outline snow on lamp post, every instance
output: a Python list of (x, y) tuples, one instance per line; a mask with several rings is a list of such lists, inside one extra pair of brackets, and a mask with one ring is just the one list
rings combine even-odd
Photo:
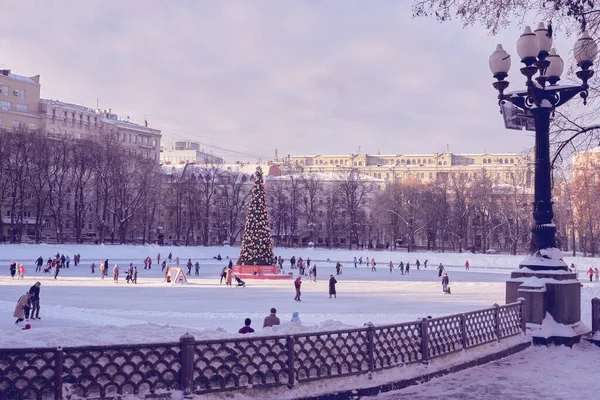
[[(526, 113), (532, 115), (535, 126), (535, 175), (532, 234), (529, 255), (521, 263), (518, 270), (512, 273), (506, 289), (506, 302), (514, 302), (520, 297), (526, 297), (527, 309), (525, 315), (528, 322), (532, 324), (532, 334), (536, 338), (536, 326), (542, 324), (548, 312), (554, 321), (572, 327), (573, 337), (578, 337), (582, 328), (580, 321), (581, 288), (574, 274), (569, 272), (567, 265), (562, 259), (562, 252), (556, 248), (556, 229), (553, 223), (551, 188), (550, 145), (549, 139), (550, 119), (556, 108), (564, 104), (579, 94), (586, 105), (588, 94), (588, 82), (594, 73), (591, 68), (598, 51), (595, 41), (584, 31), (574, 46), (574, 57), (580, 69), (575, 74), (582, 81), (581, 85), (557, 85), (564, 70), (564, 62), (552, 47), (551, 31), (540, 23), (534, 33), (528, 25), (517, 42), (517, 52), (524, 66), (519, 69), (526, 79), (526, 89), (505, 93), (509, 83), (506, 79), (511, 66), (511, 56), (499, 45), (490, 57), (489, 66), (496, 81), (492, 84), (498, 91), (499, 105), (511, 104)], [(560, 342), (566, 336), (563, 331), (557, 335), (549, 334), (545, 339)], [(534, 277), (539, 279), (526, 279)]]

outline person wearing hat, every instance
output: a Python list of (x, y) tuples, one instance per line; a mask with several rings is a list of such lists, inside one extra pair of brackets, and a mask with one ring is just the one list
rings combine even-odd
[(447, 273), (444, 273), (442, 280), (443, 292), (447, 294), (450, 294), (450, 290), (448, 286), (449, 284), (449, 278)]
[(333, 295), (335, 299), (336, 297), (336, 289), (335, 285), (337, 284), (337, 281), (333, 275), (330, 275), (329, 282), (329, 298), (333, 297), (331, 296)]
[(299, 313), (297, 312), (293, 312), (291, 322), (295, 324), (302, 325), (301, 321), (299, 317)]
[(246, 318), (244, 322), (245, 325), (239, 331), (240, 334), (254, 333), (255, 332), (253, 328), (250, 327), (251, 323), (251, 319), (250, 318)]
[(31, 293), (28, 291), (18, 299), (13, 316), (14, 317), (18, 319), (15, 322), (15, 324), (19, 324), (18, 323), (23, 321), (25, 317), (25, 308), (29, 306), (28, 305), (30, 300)]

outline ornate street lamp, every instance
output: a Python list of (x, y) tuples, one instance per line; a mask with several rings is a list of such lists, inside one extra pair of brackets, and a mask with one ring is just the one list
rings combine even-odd
[[(569, 272), (567, 265), (562, 259), (562, 252), (556, 248), (556, 229), (553, 223), (551, 188), (550, 147), (549, 138), (550, 120), (556, 108), (564, 104), (579, 94), (586, 105), (588, 94), (588, 82), (594, 73), (591, 68), (598, 51), (595, 41), (584, 31), (574, 47), (574, 57), (580, 69), (575, 74), (582, 81), (582, 85), (557, 85), (564, 70), (564, 62), (552, 47), (552, 37), (545, 25), (540, 23), (534, 33), (528, 25), (517, 42), (517, 52), (524, 66), (519, 70), (526, 77), (526, 89), (505, 93), (509, 83), (506, 79), (511, 66), (511, 56), (499, 45), (490, 57), (489, 66), (496, 81), (492, 84), (499, 91), (498, 99), (501, 106), (507, 102), (532, 115), (535, 123), (535, 175), (532, 236), (530, 247), (530, 255), (521, 262), (519, 269), (511, 274), (511, 279), (507, 282), (506, 295), (507, 302), (513, 302), (520, 298), (526, 298), (525, 315), (535, 338), (537, 325), (541, 325), (548, 312), (557, 323), (570, 326), (573, 331), (573, 337), (577, 337), (585, 327), (580, 321), (580, 305), (581, 290), (574, 274)], [(550, 341), (564, 342), (564, 332), (546, 339)], [(534, 277), (539, 279), (526, 279)]]

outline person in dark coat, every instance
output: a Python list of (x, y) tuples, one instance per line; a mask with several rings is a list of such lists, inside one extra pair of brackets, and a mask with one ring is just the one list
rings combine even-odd
[(132, 283), (137, 284), (137, 280), (138, 272), (137, 267), (134, 267), (131, 277)]
[(444, 272), (444, 267), (441, 262), (438, 267), (438, 277), (441, 277), (442, 275), (443, 270)]
[(229, 260), (228, 267), (226, 268), (232, 269), (233, 265), (233, 261), (231, 260)]
[(14, 279), (16, 272), (16, 263), (12, 260), (11, 259), (10, 268), (10, 274), (13, 279)]
[(337, 281), (333, 275), (330, 275), (329, 282), (329, 298), (333, 297), (331, 296), (333, 295), (335, 299), (336, 297), (336, 289), (335, 285), (337, 284)]
[(190, 258), (189, 260), (188, 258), (188, 261), (186, 265), (188, 269), (188, 276), (191, 275), (191, 270), (193, 265)]
[(196, 261), (195, 265), (194, 263), (195, 271), (195, 276), (199, 276), (199, 273), (200, 265), (198, 261)]
[(449, 282), (449, 278), (447, 273), (444, 273), (444, 275), (442, 279), (443, 292), (447, 294), (450, 294)]
[(242, 327), (239, 331), (240, 334), (254, 333), (255, 332), (253, 328), (250, 327), (251, 323), (251, 319), (250, 318), (246, 318), (244, 322), (244, 327)]
[(36, 268), (35, 272), (41, 272), (42, 270), (42, 266), (44, 261), (41, 255), (36, 261)]
[(55, 274), (54, 279), (56, 280), (58, 275), (61, 268), (61, 265), (58, 261), (55, 266)]
[(42, 319), (39, 317), (40, 307), (40, 288), (41, 284), (38, 280), (29, 290), (29, 293), (31, 293), (32, 310), (31, 311), (31, 319)]
[(296, 295), (294, 299), (296, 301), (301, 301), (300, 296), (301, 298), (301, 286), (302, 282), (301, 280), (301, 276), (299, 275), (294, 282), (295, 289), (296, 291)]

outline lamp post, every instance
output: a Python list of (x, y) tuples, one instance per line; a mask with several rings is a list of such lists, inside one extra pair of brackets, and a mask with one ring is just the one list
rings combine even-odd
[[(520, 297), (526, 298), (527, 308), (525, 314), (528, 322), (539, 325), (546, 316), (546, 312), (550, 313), (556, 322), (573, 327), (580, 321), (580, 301), (581, 291), (579, 283), (565, 282), (576, 278), (574, 274), (568, 272), (568, 267), (562, 259), (562, 253), (556, 247), (556, 229), (553, 223), (553, 216), (551, 192), (550, 146), (549, 135), (551, 118), (556, 108), (564, 104), (579, 94), (586, 105), (588, 94), (588, 82), (594, 73), (591, 69), (598, 50), (595, 42), (585, 30), (574, 45), (574, 56), (579, 68), (575, 75), (583, 82), (579, 85), (557, 85), (564, 70), (564, 63), (553, 47), (551, 33), (541, 22), (534, 33), (528, 25), (517, 42), (517, 52), (524, 66), (519, 70), (526, 77), (526, 89), (505, 93), (509, 83), (506, 79), (511, 65), (510, 55), (499, 45), (490, 57), (489, 66), (496, 81), (492, 85), (499, 91), (498, 99), (499, 105), (509, 102), (520, 109), (531, 114), (535, 124), (535, 174), (532, 234), (529, 255), (511, 275), (511, 280), (507, 282), (506, 297), (508, 302), (516, 301)], [(540, 278), (534, 284), (530, 277)]]

